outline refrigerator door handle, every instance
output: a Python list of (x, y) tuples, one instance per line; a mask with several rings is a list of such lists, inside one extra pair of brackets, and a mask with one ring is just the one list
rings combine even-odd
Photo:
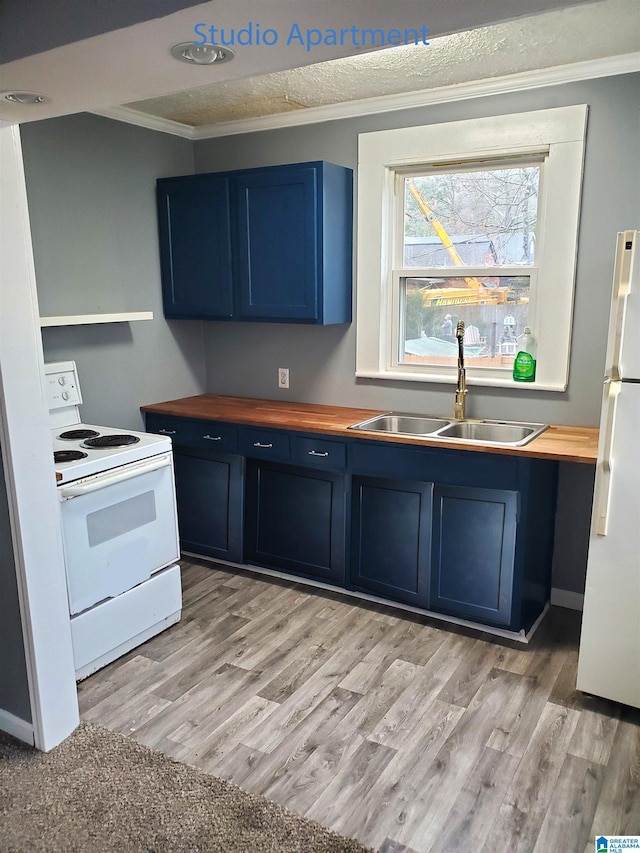
[(612, 306), (608, 336), (608, 341), (605, 374), (613, 380), (621, 379), (623, 374), (622, 360), (627, 301), (631, 291), (631, 280), (636, 242), (634, 232), (620, 232), (617, 239), (612, 300)]
[(595, 507), (594, 530), (597, 535), (607, 536), (608, 521), (610, 502), (611, 486), (614, 464), (612, 457), (613, 444), (618, 396), (621, 390), (621, 382), (609, 382), (605, 384), (602, 440), (598, 474), (597, 491)]

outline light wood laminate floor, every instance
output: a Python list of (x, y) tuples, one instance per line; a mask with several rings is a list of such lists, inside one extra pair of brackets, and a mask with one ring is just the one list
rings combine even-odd
[(553, 607), (529, 646), (501, 642), (477, 633), (324, 592), (211, 563), (183, 563), (184, 607), (181, 622), (79, 684), (80, 716), (231, 781), (385, 853), (572, 853), (593, 853), (595, 835), (640, 835), (640, 712), (575, 692), (579, 614)]

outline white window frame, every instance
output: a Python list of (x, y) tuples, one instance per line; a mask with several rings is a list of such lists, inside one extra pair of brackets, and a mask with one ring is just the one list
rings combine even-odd
[[(540, 180), (535, 264), (522, 270), (532, 274), (533, 297), (530, 302), (528, 322), (538, 343), (536, 381), (526, 388), (544, 391), (566, 391), (568, 379), (579, 217), (587, 114), (587, 104), (553, 109), (368, 133), (359, 135), (358, 196), (357, 335), (356, 376), (379, 379), (450, 383), (456, 381), (456, 366), (401, 364), (398, 359), (399, 289), (393, 271), (398, 252), (397, 208), (404, 200), (397, 198), (398, 175), (413, 169), (444, 162), (465, 162), (545, 155)], [(469, 384), (505, 387), (515, 387), (509, 371), (467, 366), (466, 376)], [(411, 268), (411, 276), (419, 276), (420, 268)]]

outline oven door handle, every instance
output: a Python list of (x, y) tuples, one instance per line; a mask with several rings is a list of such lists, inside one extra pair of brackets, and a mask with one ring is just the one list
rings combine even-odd
[(64, 486), (59, 489), (60, 499), (70, 499), (88, 494), (114, 484), (120, 483), (141, 475), (152, 472), (171, 465), (171, 455), (164, 455), (158, 459), (128, 466), (126, 471), (118, 473), (98, 475), (94, 481), (81, 484)]

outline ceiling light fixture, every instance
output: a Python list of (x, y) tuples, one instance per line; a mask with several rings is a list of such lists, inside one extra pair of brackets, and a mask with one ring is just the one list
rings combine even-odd
[(176, 59), (186, 63), (200, 65), (210, 65), (214, 63), (218, 64), (224, 62), (231, 61), (234, 57), (234, 52), (228, 48), (206, 43), (202, 44), (198, 44), (191, 42), (176, 44), (171, 49), (171, 55)]
[(10, 102), (26, 105), (38, 105), (49, 101), (50, 99), (43, 95), (37, 93), (20, 91), (18, 92), (6, 92), (2, 93), (3, 99)]

